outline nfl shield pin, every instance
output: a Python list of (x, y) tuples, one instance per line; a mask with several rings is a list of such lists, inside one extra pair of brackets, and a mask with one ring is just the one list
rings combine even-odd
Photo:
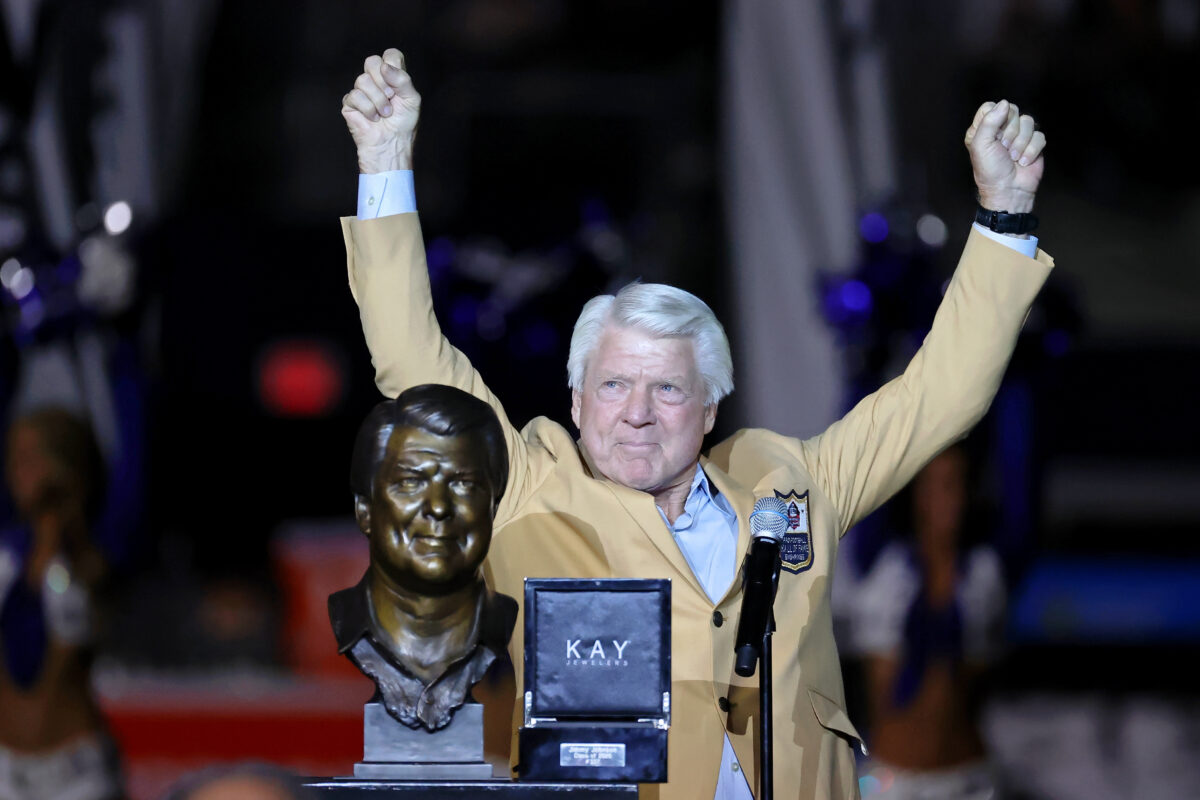
[(785, 503), (787, 511), (787, 528), (782, 538), (780, 550), (781, 566), (784, 570), (797, 574), (811, 568), (813, 556), (809, 522), (809, 492), (799, 495), (794, 490), (784, 493), (775, 490), (775, 495)]

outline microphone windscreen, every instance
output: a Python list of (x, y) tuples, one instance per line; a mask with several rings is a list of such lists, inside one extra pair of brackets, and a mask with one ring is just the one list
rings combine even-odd
[(787, 504), (780, 498), (772, 496), (758, 498), (750, 515), (751, 536), (755, 538), (764, 537), (775, 539), (781, 539), (787, 529)]

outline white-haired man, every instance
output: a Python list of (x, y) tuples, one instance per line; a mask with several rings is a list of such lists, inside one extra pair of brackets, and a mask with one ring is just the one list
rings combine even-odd
[[(672, 579), (672, 718), (667, 785), (643, 787), (643, 796), (677, 799), (748, 798), (756, 784), (757, 679), (735, 676), (733, 646), (741, 593), (736, 567), (749, 542), (748, 515), (758, 496), (783, 496), (795, 509), (784, 542), (784, 565), (775, 606), (774, 685), (775, 793), (788, 798), (858, 797), (852, 744), (861, 740), (846, 714), (830, 611), (830, 579), (840, 535), (908, 482), (921, 466), (978, 421), (997, 389), (1023, 321), (1052, 264), (1025, 233), (1009, 237), (976, 225), (926, 342), (903, 374), (867, 398), (822, 434), (803, 441), (760, 430), (742, 430), (701, 456), (702, 437), (712, 429), (719, 401), (732, 390), (732, 369), (725, 334), (703, 301), (665, 285), (634, 285), (587, 303), (574, 331), (568, 369), (578, 441), (560, 425), (539, 416), (518, 432), (469, 360), (444, 339), (434, 316), (412, 186), (411, 154), (420, 102), (397, 49), (368, 59), (341, 109), (356, 145), (360, 170), (359, 218), (343, 220), (350, 280), (381, 391), (389, 397), (422, 382), (450, 383), (492, 404), (505, 429), (510, 461), (509, 484), (497, 512), (486, 573), (494, 589), (519, 598), (524, 577), (627, 577)], [(965, 137), (983, 210), (981, 217), (997, 228), (1027, 224), (1043, 165), (1044, 136), (1012, 104), (1002, 101), (981, 106)], [(511, 643), (515, 663), (521, 664), (521, 623)]]

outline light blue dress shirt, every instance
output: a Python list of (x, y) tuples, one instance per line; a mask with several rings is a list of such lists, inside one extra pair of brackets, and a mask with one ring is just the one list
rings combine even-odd
[(416, 206), (413, 170), (402, 170), (380, 173), (359, 175), (357, 216), (359, 220), (415, 212)]
[[(681, 515), (672, 526), (660, 508), (664, 521), (704, 590), (715, 606), (724, 595), (736, 575), (738, 522), (728, 500), (713, 489), (698, 463), (695, 476)], [(396, 171), (374, 174), (360, 174), (358, 190), (358, 219), (368, 219), (416, 211), (415, 191), (412, 171)], [(754, 800), (727, 734), (724, 743), (714, 800)], [(974, 227), (982, 234), (1031, 258), (1036, 255), (1038, 238), (1021, 239), (996, 233), (974, 222)]]
[[(736, 575), (738, 522), (729, 501), (712, 487), (701, 467), (697, 464), (696, 471), (682, 513), (672, 525), (660, 507), (659, 512), (705, 592), (715, 606), (727, 592)], [(750, 789), (726, 733), (724, 741), (714, 800), (754, 800)]]

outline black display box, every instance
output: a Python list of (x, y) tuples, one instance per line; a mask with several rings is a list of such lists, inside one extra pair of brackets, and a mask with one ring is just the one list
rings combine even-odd
[(670, 581), (637, 579), (529, 579), (525, 580), (524, 726), (519, 735), (521, 777), (530, 779), (648, 783), (667, 781), (667, 734), (670, 722)]

